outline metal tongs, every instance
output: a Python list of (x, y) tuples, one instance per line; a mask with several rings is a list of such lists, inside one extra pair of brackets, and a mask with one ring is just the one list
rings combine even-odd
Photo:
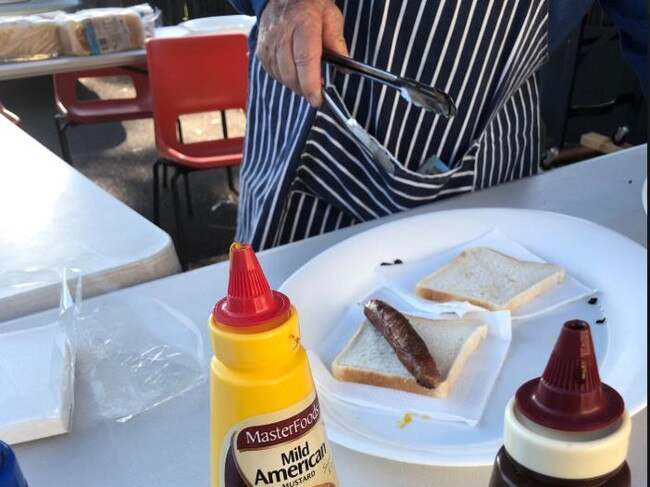
[(454, 116), (457, 110), (454, 102), (448, 94), (438, 89), (408, 78), (400, 77), (394, 74), (327, 50), (323, 50), (322, 58), (326, 62), (348, 72), (353, 72), (384, 84), (399, 90), (404, 99), (425, 110), (434, 112), (448, 118)]
[(334, 115), (350, 134), (371, 157), (385, 170), (389, 173), (393, 174), (395, 169), (393, 161), (390, 154), (378, 141), (368, 134), (358, 122), (352, 117), (347, 114), (344, 108), (340, 106), (339, 101), (340, 99), (336, 90), (332, 85), (322, 86), (322, 95), (325, 102), (329, 107)]

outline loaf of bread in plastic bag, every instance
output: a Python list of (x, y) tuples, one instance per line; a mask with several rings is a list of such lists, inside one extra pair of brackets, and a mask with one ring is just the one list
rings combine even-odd
[(145, 34), (143, 22), (138, 12), (132, 9), (87, 9), (58, 19), (60, 36), (64, 53), (68, 55), (85, 56), (143, 48), (144, 44)]
[(0, 17), (0, 62), (45, 59), (62, 55), (87, 56), (143, 48), (145, 38), (154, 35), (155, 23), (161, 11), (155, 11), (148, 3), (125, 8), (102, 8), (82, 10), (72, 14), (59, 11), (28, 16)]
[(57, 30), (56, 14), (51, 14), (47, 16), (39, 15), (16, 17), (0, 17), (0, 62), (33, 60), (46, 59), (58, 56), (63, 52)]

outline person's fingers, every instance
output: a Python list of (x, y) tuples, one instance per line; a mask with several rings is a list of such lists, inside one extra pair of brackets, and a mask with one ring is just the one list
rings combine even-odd
[(262, 62), (264, 68), (271, 77), (276, 80), (281, 81), (280, 74), (279, 70), (277, 66), (277, 62), (275, 54), (272, 49), (272, 46), (268, 46), (268, 49), (265, 54), (264, 59)]
[(318, 106), (322, 103), (321, 88), (321, 59), (323, 46), (346, 56), (348, 52), (343, 33), (343, 16), (332, 0), (270, 0), (260, 18), (257, 47), (257, 55), (263, 66), (270, 76), (284, 84), (296, 93), (306, 96), (312, 106)]
[(324, 48), (345, 56), (349, 56), (347, 45), (344, 35), (344, 22), (342, 13), (332, 2), (325, 10), (323, 14), (323, 19), (322, 42)]
[(280, 81), (293, 91), (299, 94), (302, 94), (295, 63), (294, 63), (292, 42), (293, 36), (291, 31), (276, 45), (275, 57), (277, 70)]
[(272, 29), (262, 24), (260, 27), (256, 49), (256, 56), (260, 61), (265, 71), (276, 80), (275, 65), (275, 54), (273, 48), (275, 41), (273, 40), (274, 34)]
[(296, 71), (301, 91), (306, 97), (311, 105), (315, 107), (319, 106), (322, 101), (321, 90), (321, 66), (322, 44), (322, 19), (316, 12), (308, 17), (305, 22), (299, 25), (293, 33), (292, 49), (294, 62), (296, 67)]

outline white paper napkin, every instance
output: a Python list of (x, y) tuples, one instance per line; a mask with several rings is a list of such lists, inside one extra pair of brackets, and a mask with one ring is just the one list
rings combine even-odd
[(70, 420), (73, 403), (74, 362), (72, 353), (64, 332), (58, 324), (12, 332), (0, 333), (0, 438), (11, 445), (68, 432), (70, 428)]
[[(452, 387), (450, 394), (445, 398), (434, 398), (392, 389), (348, 382), (339, 381), (333, 377), (330, 371), (332, 362), (354, 335), (364, 318), (362, 305), (354, 305), (339, 324), (317, 350), (308, 350), (313, 375), (320, 392), (363, 407), (389, 411), (401, 414), (409, 413), (422, 415), (435, 420), (460, 421), (473, 426), (480, 420), (497, 377), (505, 359), (511, 339), (510, 313), (506, 311), (492, 312), (485, 311), (468, 313), (464, 318), (480, 320), (488, 325), (488, 334), (467, 361), (460, 375)], [(384, 288), (371, 293), (368, 298), (383, 299), (401, 312), (418, 316), (449, 319), (449, 315), (425, 313), (409, 305)]]
[[(465, 249), (475, 247), (485, 247), (490, 248), (517, 259), (535, 262), (545, 263), (545, 261), (528, 250), (520, 244), (508, 237), (499, 230), (492, 230), (480, 238), (465, 243), (446, 251), (426, 257), (416, 262), (409, 262), (399, 265), (379, 266), (376, 271), (379, 281), (397, 294), (411, 305), (424, 311), (441, 312), (441, 303), (437, 303), (418, 297), (415, 293), (415, 288), (417, 281), (445, 265)], [(565, 280), (537, 297), (530, 302), (512, 312), (512, 320), (520, 320), (534, 317), (550, 311), (559, 307), (594, 294), (596, 290), (585, 285), (569, 274), (565, 272)], [(448, 311), (461, 316), (468, 312), (483, 309), (466, 302), (452, 302), (444, 304)]]

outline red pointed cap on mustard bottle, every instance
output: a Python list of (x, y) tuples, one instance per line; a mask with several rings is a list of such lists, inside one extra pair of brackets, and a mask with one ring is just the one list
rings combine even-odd
[(213, 319), (220, 324), (236, 327), (248, 327), (260, 325), (266, 325), (283, 322), (290, 315), (290, 302), (287, 296), (271, 289), (251, 245), (242, 243), (233, 243), (230, 248), (230, 270), (227, 296), (217, 302), (213, 310)]
[(525, 417), (542, 426), (564, 431), (578, 432), (591, 431), (607, 427), (618, 420), (624, 414), (624, 402), (618, 392), (600, 380), (589, 324), (579, 319), (565, 322), (542, 376), (523, 384), (516, 393), (516, 407)]

